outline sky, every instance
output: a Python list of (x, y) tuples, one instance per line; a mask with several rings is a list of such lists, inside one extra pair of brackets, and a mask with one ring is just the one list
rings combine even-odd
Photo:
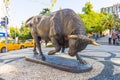
[[(52, 8), (47, 4), (51, 4), (49, 3), (53, 0), (10, 0), (9, 5), (9, 11), (8, 9), (9, 17), (9, 24), (13, 26), (21, 26), (21, 23), (26, 20), (30, 17), (36, 15), (38, 15), (43, 8)], [(55, 5), (52, 9), (52, 12), (59, 10), (60, 8), (65, 9), (63, 8), (68, 8), (73, 9), (76, 13), (80, 13), (82, 12), (82, 8), (84, 7), (86, 2), (90, 1), (93, 6), (93, 10), (97, 12), (101, 11), (100, 10), (100, 8), (114, 5), (115, 4), (120, 3), (120, 0), (57, 0), (56, 4)]]

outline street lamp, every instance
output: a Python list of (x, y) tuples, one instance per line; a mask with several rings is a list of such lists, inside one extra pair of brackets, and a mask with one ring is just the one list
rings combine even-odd
[(7, 53), (7, 48), (8, 42), (7, 44), (8, 40), (7, 38), (8, 34), (7, 28), (8, 22), (8, 17), (6, 16), (2, 18), (2, 24), (0, 25), (4, 26), (4, 27), (6, 31), (6, 36), (5, 34), (6, 42), (6, 51)]

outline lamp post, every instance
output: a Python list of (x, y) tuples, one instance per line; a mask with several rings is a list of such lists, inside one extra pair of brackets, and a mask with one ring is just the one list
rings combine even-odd
[(6, 15), (5, 19), (5, 23), (6, 33), (6, 53), (8, 49), (8, 29), (7, 25), (8, 23), (8, 19)]
[(5, 0), (4, 5), (5, 5), (6, 15), (4, 18), (5, 18), (5, 25), (6, 37), (5, 35), (6, 39), (6, 53), (8, 49), (8, 26), (7, 26), (9, 22), (8, 19), (8, 15), (7, 17), (8, 13), (8, 2), (9, 1)]
[(5, 37), (6, 41), (6, 51), (7, 53), (7, 48), (8, 42), (7, 44), (8, 40), (8, 37), (7, 39), (8, 33), (7, 29), (8, 31), (7, 23), (8, 25), (8, 17), (6, 16), (2, 18), (2, 24), (0, 25), (4, 26), (6, 33)]

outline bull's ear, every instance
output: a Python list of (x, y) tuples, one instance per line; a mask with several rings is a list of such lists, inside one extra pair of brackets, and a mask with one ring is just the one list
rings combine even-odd
[(41, 18), (42, 17), (36, 16), (35, 16), (33, 20), (34, 25), (35, 24), (38, 24)]
[(68, 35), (68, 38), (71, 39), (77, 39), (79, 37), (76, 35)]

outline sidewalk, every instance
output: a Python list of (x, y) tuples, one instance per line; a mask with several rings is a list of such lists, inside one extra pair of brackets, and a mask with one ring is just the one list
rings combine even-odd
[[(108, 42), (108, 37), (102, 37), (96, 41), (98, 43), (102, 45), (109, 45)], [(117, 38), (116, 40), (116, 46), (120, 46), (120, 44), (117, 44)], [(113, 43), (113, 40), (110, 41)], [(112, 43), (111, 45), (113, 45)]]
[(102, 37), (95, 42), (97, 42), (103, 45), (107, 45), (108, 43), (108, 38), (106, 37)]
[[(1, 74), (0, 75), (0, 80), (1, 80), (1, 78), (5, 80), (120, 80), (120, 46), (116, 46), (112, 45), (111, 46), (107, 45), (93, 46), (95, 45), (88, 45), (84, 51), (79, 52), (79, 54), (84, 60), (90, 64), (92, 64), (93, 68), (91, 71), (81, 73), (75, 74), (77, 73), (72, 73), (64, 71), (63, 71), (40, 64), (38, 64), (26, 61), (23, 57), (26, 56), (32, 56), (33, 54), (33, 48), (29, 48), (18, 50), (10, 51), (6, 53), (2, 54), (0, 54), (1, 63), (0, 67), (2, 71), (3, 70), (3, 66), (5, 68), (7, 73)], [(67, 62), (67, 64), (71, 64), (71, 60), (76, 60), (76, 57), (72, 57), (67, 54), (56, 53), (55, 55), (49, 55), (49, 57), (53, 57), (52, 59), (55, 60), (54, 57), (56, 56), (62, 57), (60, 58), (62, 59), (58, 59), (62, 62)], [(48, 52), (54, 48), (50, 48), (42, 47), (42, 50), (45, 55), (47, 55)], [(107, 42), (107, 38), (105, 37), (104, 37), (99, 40), (96, 42), (102, 43)], [(65, 60), (68, 59), (69, 57), (69, 60)], [(8, 73), (7, 71), (9, 70), (9, 72)], [(73, 62), (72, 64), (74, 64)]]

